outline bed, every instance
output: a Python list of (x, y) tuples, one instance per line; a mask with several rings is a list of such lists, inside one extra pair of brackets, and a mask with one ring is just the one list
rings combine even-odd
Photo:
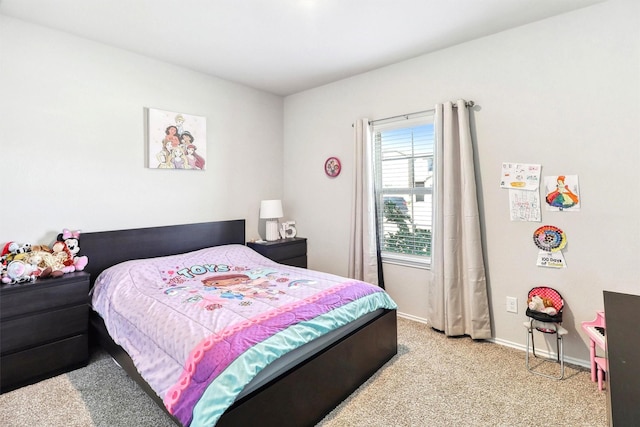
[[(363, 316), (344, 324), (277, 358), (266, 367), (257, 369), (259, 373), (233, 398), (233, 402), (220, 414), (213, 418), (216, 426), (311, 426), (318, 422), (397, 353), (397, 327), (395, 306), (372, 309)], [(130, 260), (158, 258), (170, 256), (203, 256), (209, 252), (238, 253), (254, 262), (254, 256), (263, 257), (245, 247), (245, 220), (230, 220), (215, 222), (88, 233), (84, 233), (81, 238), (82, 253), (89, 257), (89, 264), (85, 270), (91, 274), (92, 287), (103, 271), (109, 269), (108, 273)], [(192, 419), (176, 414), (175, 408), (167, 409), (166, 399), (161, 398), (139, 370), (134, 361), (139, 355), (131, 356), (110, 335), (104, 320), (97, 312), (91, 311), (90, 339), (105, 349), (151, 398), (171, 416), (177, 424), (196, 425), (209, 418), (199, 416)], [(275, 264), (265, 258), (265, 269), (271, 269), (271, 278), (294, 276), (306, 277), (317, 272)], [(180, 378), (190, 375), (187, 368)], [(258, 292), (273, 292), (272, 288)]]

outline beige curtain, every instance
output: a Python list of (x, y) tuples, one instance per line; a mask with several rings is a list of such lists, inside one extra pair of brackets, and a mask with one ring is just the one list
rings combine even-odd
[(374, 191), (373, 160), (373, 149), (368, 119), (360, 119), (354, 124), (355, 142), (355, 162), (352, 198), (352, 219), (350, 241), (348, 273), (349, 277), (378, 285), (378, 266), (376, 237)]
[(491, 338), (491, 327), (477, 201), (472, 143), (467, 104), (464, 100), (457, 100), (455, 109), (451, 102), (436, 105), (435, 121), (436, 143), (436, 209), (434, 225), (432, 264), (434, 282), (429, 289), (428, 308), (428, 318), (433, 328), (443, 331), (448, 336), (468, 335), (475, 339)]

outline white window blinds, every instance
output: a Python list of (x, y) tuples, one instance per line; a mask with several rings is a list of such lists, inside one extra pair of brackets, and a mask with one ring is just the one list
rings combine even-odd
[(434, 140), (433, 111), (372, 122), (372, 126), (375, 148), (375, 163), (377, 218), (383, 260), (422, 265), (430, 265), (431, 251), (431, 232), (433, 217), (434, 165)]

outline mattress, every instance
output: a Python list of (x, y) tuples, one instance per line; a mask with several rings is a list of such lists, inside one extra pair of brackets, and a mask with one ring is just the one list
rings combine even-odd
[(396, 308), (395, 304), (383, 290), (372, 285), (338, 276), (278, 264), (241, 245), (226, 245), (168, 257), (129, 261), (107, 269), (97, 278), (92, 293), (92, 307), (101, 316), (110, 335), (130, 356), (139, 373), (164, 402), (168, 410), (185, 425), (213, 425), (224, 411), (237, 399), (258, 388), (277, 372), (321, 349), (336, 334), (343, 334), (358, 326), (354, 321), (365, 322), (379, 310)]

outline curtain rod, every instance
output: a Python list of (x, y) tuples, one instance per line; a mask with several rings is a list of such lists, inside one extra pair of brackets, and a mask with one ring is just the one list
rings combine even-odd
[[(404, 118), (408, 119), (413, 116), (429, 113), (434, 111), (434, 109), (429, 109), (431, 110), (425, 110), (412, 113), (399, 115), (380, 119), (370, 121), (370, 123), (374, 123), (382, 121)], [(475, 102), (471, 100), (469, 101), (465, 101), (465, 105), (470, 108), (474, 106)], [(453, 108), (457, 108), (457, 104), (453, 103)]]

